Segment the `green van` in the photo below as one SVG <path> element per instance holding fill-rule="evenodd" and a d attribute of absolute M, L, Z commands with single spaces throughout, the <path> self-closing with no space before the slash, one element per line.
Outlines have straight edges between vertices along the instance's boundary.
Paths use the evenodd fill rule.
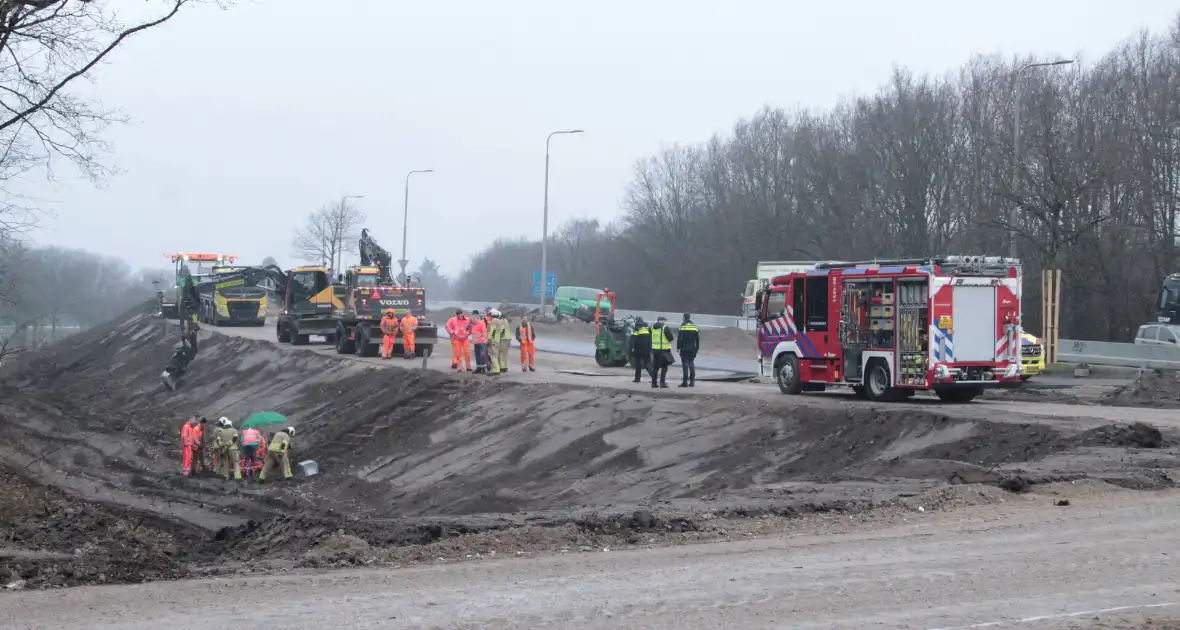
<path fill-rule="evenodd" d="M 554 299 L 555 313 L 558 320 L 566 318 L 573 318 L 588 322 L 593 321 L 598 296 L 602 290 L 592 288 L 565 286 L 557 288 Z M 604 314 L 610 314 L 610 302 L 604 297 L 599 307 Z"/>

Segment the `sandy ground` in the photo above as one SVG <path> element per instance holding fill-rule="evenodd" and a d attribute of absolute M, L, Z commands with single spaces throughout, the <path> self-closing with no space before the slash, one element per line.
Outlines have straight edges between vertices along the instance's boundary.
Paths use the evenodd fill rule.
<path fill-rule="evenodd" d="M 1134 388 L 1071 397 L 1031 389 L 957 406 L 922 397 L 906 404 L 877 405 L 835 393 L 788 397 L 766 383 L 698 382 L 698 388 L 653 390 L 581 357 L 542 353 L 537 372 L 494 377 L 449 373 L 446 342 L 427 363 L 339 356 L 330 347 L 276 345 L 271 327 L 203 331 L 200 354 L 179 392 L 163 390 L 157 378 L 173 341 L 160 322 L 141 312 L 73 338 L 75 346 L 48 351 L 0 388 L 0 577 L 15 590 L 217 576 L 213 581 L 147 586 L 133 613 L 129 591 L 77 589 L 64 594 L 0 594 L 0 610 L 11 605 L 32 628 L 51 619 L 61 627 L 143 628 L 142 618 L 182 627 L 237 621 L 299 628 L 347 618 L 351 627 L 809 627 L 941 627 L 1082 611 L 1143 603 L 1147 587 L 1172 595 L 1150 549 L 1171 550 L 1162 540 L 1180 478 L 1180 419 L 1173 409 L 1129 407 L 1131 400 L 1168 398 L 1145 379 Z M 280 410 L 298 426 L 294 459 L 315 459 L 322 474 L 273 485 L 178 475 L 178 429 L 186 413 L 238 418 L 257 410 Z M 1092 618 L 1053 616 L 1034 627 L 1118 627 L 1067 624 L 1123 623 L 1121 616 L 1166 615 L 1164 608 L 1118 610 Z M 186 617 L 184 608 L 249 586 L 252 602 Z M 324 567 L 417 567 L 399 571 L 319 574 Z M 98 604 L 98 621 L 73 607 Z"/>
<path fill-rule="evenodd" d="M 395 570 L 365 570 L 163 583 L 132 587 L 86 587 L 65 591 L 15 594 L 1 599 L 7 627 L 35 629 L 194 629 L 247 625 L 260 629 L 310 630 L 343 624 L 350 628 L 795 628 L 1175 628 L 1180 615 L 1180 586 L 1175 569 L 1174 523 L 1180 516 L 1180 495 L 1116 492 L 1085 486 L 1056 486 L 1030 495 L 1002 497 L 954 512 L 893 511 L 864 519 L 812 518 L 777 536 L 712 544 L 631 550 L 597 549 L 529 559 L 509 558 Z M 1069 507 L 1053 507 L 1065 498 Z"/>

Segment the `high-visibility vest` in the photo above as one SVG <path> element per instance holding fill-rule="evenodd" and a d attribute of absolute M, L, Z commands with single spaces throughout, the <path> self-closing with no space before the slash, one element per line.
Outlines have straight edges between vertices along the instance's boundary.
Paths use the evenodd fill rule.
<path fill-rule="evenodd" d="M 520 342 L 530 342 L 535 340 L 535 333 L 531 326 L 525 325 L 520 325 L 517 334 Z"/>
<path fill-rule="evenodd" d="M 475 320 L 470 331 L 470 341 L 474 344 L 487 343 L 487 328 L 483 321 L 479 320 Z"/>
<path fill-rule="evenodd" d="M 191 447 L 199 445 L 200 439 L 199 435 L 196 434 L 196 430 L 193 424 L 186 422 L 183 426 L 181 431 L 182 445 Z"/>
<path fill-rule="evenodd" d="M 650 335 L 650 329 L 646 328 L 642 328 L 635 330 L 632 334 L 632 336 L 646 336 Z"/>
<path fill-rule="evenodd" d="M 671 349 L 671 341 L 667 339 L 666 332 L 666 328 L 662 327 L 652 329 L 652 339 L 651 343 L 653 351 L 662 351 Z"/>
<path fill-rule="evenodd" d="M 246 429 L 243 429 L 241 433 L 242 446 L 256 446 L 260 444 L 262 437 L 261 432 L 256 429 L 250 428 Z"/>
<path fill-rule="evenodd" d="M 415 333 L 418 325 L 418 320 L 412 314 L 407 314 L 401 319 L 400 326 L 401 333 Z"/>
<path fill-rule="evenodd" d="M 396 317 L 390 317 L 386 316 L 381 321 L 380 327 L 383 333 L 387 335 L 393 335 L 397 333 L 399 325 L 399 323 Z"/>
<path fill-rule="evenodd" d="M 699 332 L 699 328 L 694 324 L 690 323 L 687 323 L 681 326 L 680 330 L 691 331 L 695 331 Z"/>

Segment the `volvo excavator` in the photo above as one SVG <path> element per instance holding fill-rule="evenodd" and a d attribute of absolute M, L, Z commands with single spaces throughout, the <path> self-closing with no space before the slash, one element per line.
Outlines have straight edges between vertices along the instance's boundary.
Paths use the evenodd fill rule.
<path fill-rule="evenodd" d="M 437 326 L 426 318 L 425 290 L 408 279 L 404 284 L 396 283 L 390 272 L 391 255 L 374 240 L 367 229 L 363 229 L 359 241 L 360 265 L 349 267 L 341 277 L 343 307 L 338 313 L 335 332 L 332 339 L 339 354 L 355 353 L 361 356 L 376 356 L 383 337 L 380 328 L 380 320 L 386 311 L 392 309 L 399 317 L 411 312 L 418 320 L 415 355 L 430 356 L 437 341 Z M 402 339 L 399 335 L 395 344 L 394 355 L 403 354 L 401 343 Z"/>
<path fill-rule="evenodd" d="M 344 305 L 335 294 L 342 289 L 330 282 L 329 270 L 325 267 L 298 267 L 285 272 L 276 265 L 251 267 L 220 267 L 211 275 L 196 277 L 184 265 L 179 271 L 176 309 L 180 322 L 181 343 L 174 348 L 173 356 L 160 376 L 165 386 L 172 390 L 179 388 L 187 368 L 197 354 L 198 320 L 210 321 L 217 312 L 208 309 L 214 307 L 219 290 L 231 287 L 252 287 L 266 291 L 261 285 L 268 280 L 273 281 L 275 292 L 283 297 L 283 308 L 277 318 L 277 334 L 279 342 L 307 343 L 309 334 L 331 335 L 335 328 L 336 312 Z M 251 317 L 265 321 L 265 297 L 255 308 Z"/>

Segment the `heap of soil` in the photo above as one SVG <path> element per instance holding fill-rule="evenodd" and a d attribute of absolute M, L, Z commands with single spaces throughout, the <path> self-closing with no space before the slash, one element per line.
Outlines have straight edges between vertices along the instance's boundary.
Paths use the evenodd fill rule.
<path fill-rule="evenodd" d="M 1116 388 L 1103 397 L 1103 403 L 1108 405 L 1165 408 L 1180 408 L 1180 371 L 1151 370 L 1144 372 L 1130 384 Z"/>
<path fill-rule="evenodd" d="M 992 421 L 915 409 L 838 404 L 825 397 L 771 401 L 724 397 L 660 395 L 595 387 L 495 381 L 441 372 L 378 367 L 325 354 L 203 331 L 198 356 L 177 393 L 162 388 L 157 377 L 175 342 L 147 304 L 112 323 L 71 337 L 70 346 L 41 353 L 21 376 L 7 382 L 0 405 L 0 464 L 69 494 L 16 481 L 0 515 L 17 514 L 1 532 L 25 555 L 10 554 L 3 565 L 34 586 L 168 578 L 191 573 L 192 568 L 241 563 L 254 567 L 325 566 L 428 560 L 476 548 L 503 553 L 653 540 L 660 535 L 687 541 L 707 530 L 710 518 L 859 510 L 943 488 L 950 479 L 1023 490 L 1041 478 L 1019 474 L 1013 468 L 1086 446 L 1147 447 L 1165 442 L 1148 427 L 1105 427 L 1081 434 L 1064 434 L 1050 424 Z M 299 427 L 292 455 L 320 463 L 320 475 L 267 485 L 179 476 L 178 432 L 188 413 L 239 419 L 254 411 L 279 411 Z"/>
<path fill-rule="evenodd" d="M 0 583 L 27 588 L 132 582 L 177 578 L 187 575 L 187 564 L 192 548 L 204 542 L 205 532 L 144 513 L 134 513 L 78 499 L 54 489 L 34 484 L 23 475 L 3 467 L 0 471 Z"/>

